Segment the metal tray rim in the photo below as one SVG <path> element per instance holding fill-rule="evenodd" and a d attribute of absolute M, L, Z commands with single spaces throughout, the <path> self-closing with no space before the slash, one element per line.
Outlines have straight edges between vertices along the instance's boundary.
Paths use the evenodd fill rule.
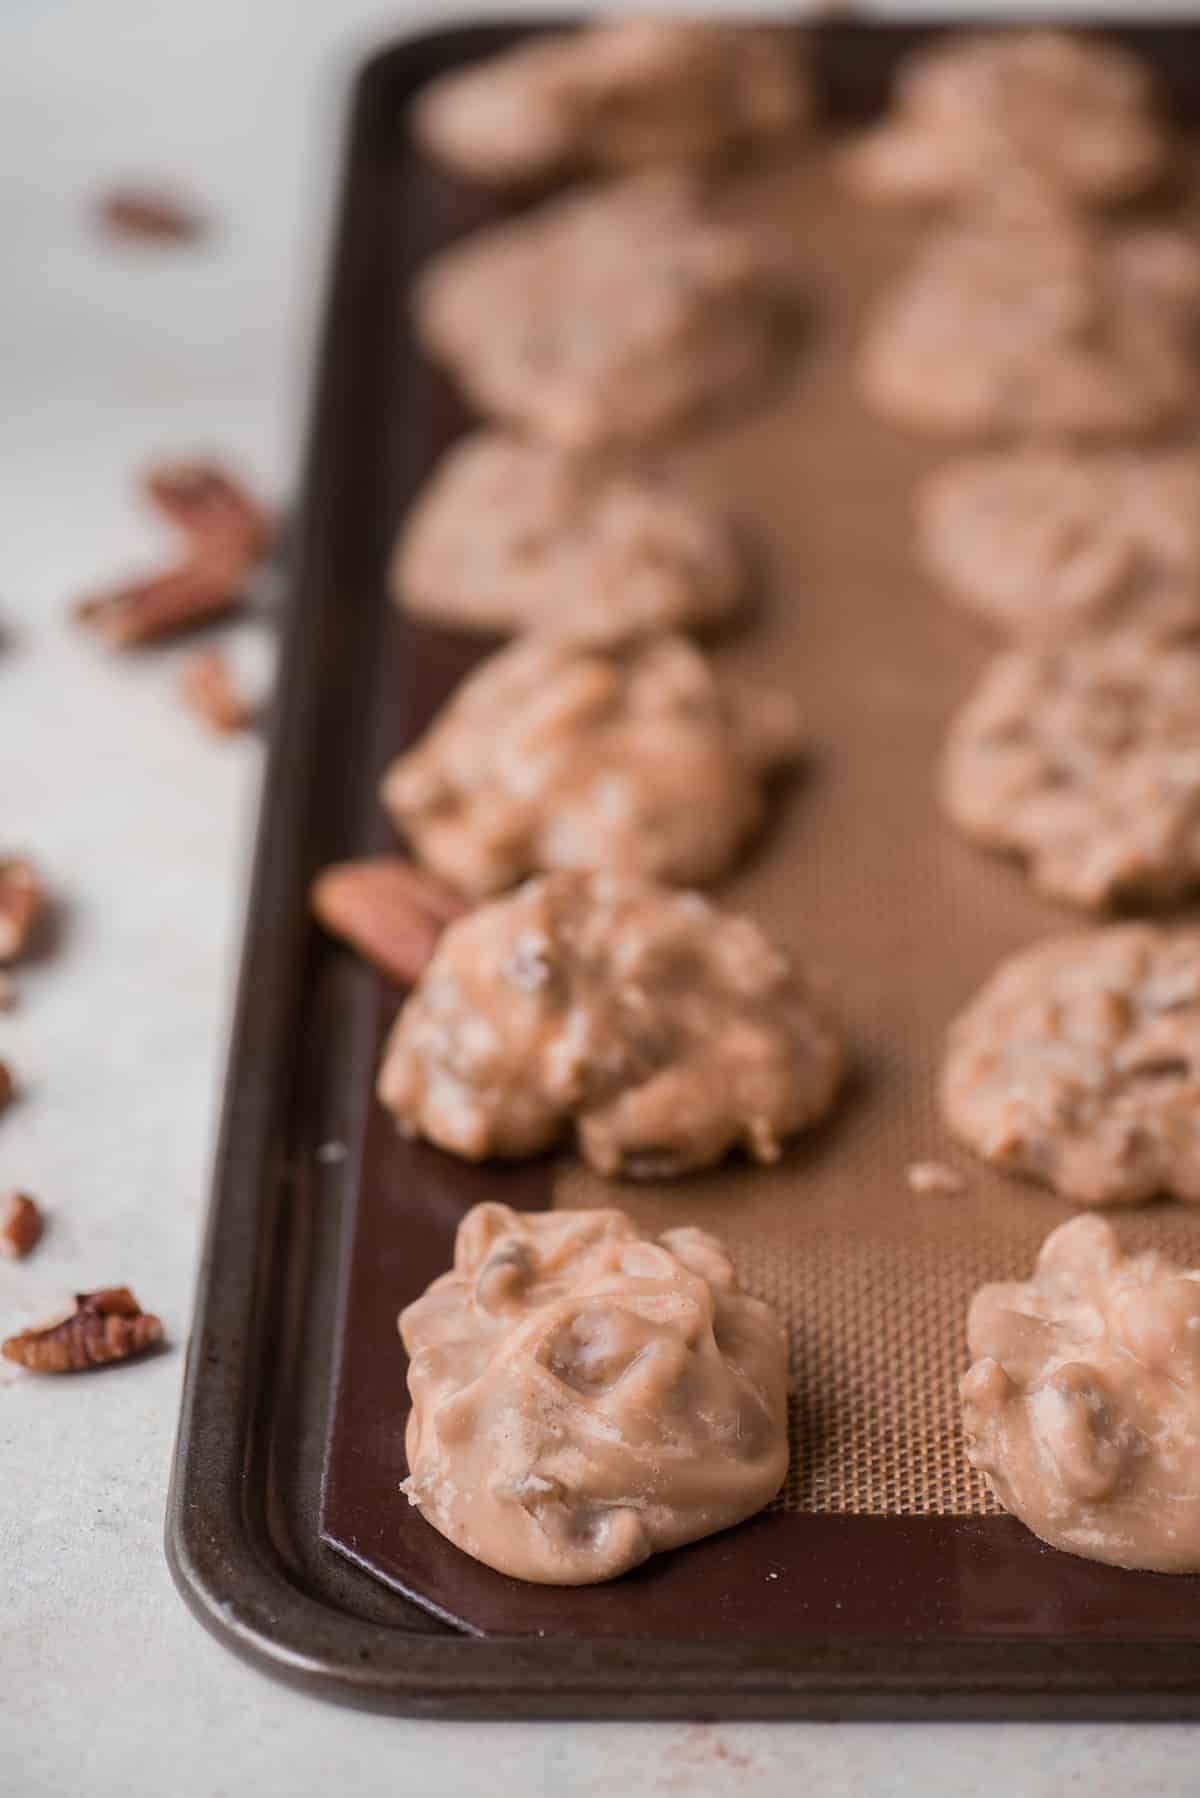
<path fill-rule="evenodd" d="M 721 1644 L 719 1661 L 705 1642 L 655 1643 L 655 1683 L 640 1681 L 638 1638 L 592 1641 L 415 1634 L 354 1618 L 304 1591 L 256 1528 L 243 1499 L 243 1453 L 254 1421 L 250 1371 L 266 1349 L 254 1247 L 271 1224 L 273 1129 L 285 1074 L 287 1026 L 303 976 L 303 914 L 280 922 L 263 900 L 285 869 L 301 883 L 298 822 L 304 771 L 314 752 L 305 699 L 321 676 L 310 624 L 321 601 L 319 584 L 305 578 L 304 534 L 323 476 L 325 421 L 337 383 L 335 345 L 347 296 L 343 259 L 349 240 L 356 162 L 370 92 L 408 58 L 452 56 L 462 44 L 504 39 L 511 25 L 439 27 L 387 45 L 367 58 L 352 86 L 329 273 L 311 391 L 295 570 L 283 628 L 276 702 L 272 714 L 221 1122 L 166 1515 L 165 1552 L 175 1585 L 197 1620 L 237 1655 L 287 1683 L 340 1702 L 406 1714 L 457 1718 L 858 1719 L 1179 1719 L 1200 1717 L 1200 1643 L 996 1639 L 963 1646 L 948 1677 L 936 1640 L 915 1636 L 903 1674 L 885 1662 L 887 1639 L 863 1636 L 780 1647 L 762 1639 Z M 1135 20 L 1141 30 L 1161 23 L 1153 16 Z M 1164 28 L 1186 30 L 1186 22 L 1163 19 Z M 196 1494 L 203 1461 L 205 1502 Z"/>

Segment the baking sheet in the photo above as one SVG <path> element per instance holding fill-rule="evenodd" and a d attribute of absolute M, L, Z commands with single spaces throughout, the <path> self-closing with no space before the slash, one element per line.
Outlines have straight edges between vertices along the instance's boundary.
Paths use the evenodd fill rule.
<path fill-rule="evenodd" d="M 526 1714 L 816 1714 L 1064 1714 L 1119 1697 L 1125 1714 L 1175 1714 L 1200 1688 L 1193 1582 L 1126 1574 L 1054 1554 L 992 1508 L 959 1452 L 953 1400 L 965 1297 L 979 1280 L 1019 1274 L 1065 1208 L 1041 1191 L 996 1178 L 950 1151 L 969 1178 L 964 1195 L 914 1197 L 903 1180 L 908 1161 L 946 1153 L 929 1102 L 943 1023 L 1002 953 L 1067 920 L 1028 895 L 1017 872 L 959 845 L 936 820 L 929 773 L 945 718 L 988 646 L 916 578 L 908 554 L 908 494 L 934 453 L 869 418 L 855 402 L 848 371 L 864 305 L 912 248 L 914 224 L 850 207 L 813 154 L 730 197 L 786 244 L 810 307 L 801 343 L 757 404 L 709 423 L 671 450 L 666 463 L 745 522 L 764 547 L 763 608 L 751 627 L 716 652 L 730 672 L 788 681 L 804 700 L 812 749 L 804 776 L 781 794 L 769 834 L 718 897 L 755 915 L 796 954 L 829 968 L 855 1048 L 856 1079 L 834 1117 L 771 1171 L 739 1166 L 660 1188 L 597 1181 L 565 1157 L 518 1168 L 474 1169 L 400 1139 L 368 1097 L 377 1046 L 397 1001 L 371 974 L 303 926 L 303 880 L 322 860 L 391 846 L 373 789 L 386 760 L 416 733 L 478 653 L 478 645 L 411 627 L 388 606 L 382 579 L 393 526 L 439 452 L 465 422 L 449 387 L 414 353 L 402 304 L 405 282 L 433 248 L 490 217 L 493 203 L 430 171 L 406 144 L 402 97 L 425 73 L 505 40 L 494 32 L 429 39 L 376 61 L 361 87 L 306 501 L 283 718 L 278 723 L 210 1249 L 232 1284 L 202 1291 L 201 1324 L 229 1328 L 235 1287 L 258 1320 L 278 1314 L 281 1334 L 231 1337 L 225 1390 L 192 1359 L 171 1548 L 184 1589 L 210 1621 L 218 1573 L 183 1505 L 213 1506 L 221 1478 L 198 1465 L 197 1415 L 219 1434 L 227 1477 L 235 1440 L 261 1455 L 262 1527 L 319 1598 L 313 1679 L 346 1685 L 347 1601 L 391 1632 L 350 1685 L 380 1702 L 485 1711 L 501 1689 Z M 519 1205 L 621 1203 L 648 1227 L 697 1221 L 731 1241 L 745 1281 L 789 1316 L 796 1383 L 794 1470 L 782 1502 L 764 1517 L 598 1589 L 558 1591 L 521 1586 L 477 1566 L 440 1539 L 400 1498 L 406 1395 L 395 1311 L 448 1263 L 456 1221 L 483 1196 Z M 837 113 L 870 111 L 911 31 L 842 25 L 818 33 L 821 77 Z M 1200 118 L 1195 32 L 1180 28 L 1138 33 L 1192 117 Z M 1182 1208 L 1163 1205 L 1118 1219 L 1127 1241 L 1160 1240 L 1194 1256 L 1200 1235 Z M 315 1545 L 313 1438 L 329 1424 L 321 1530 L 361 1577 Z M 274 1080 L 274 1108 L 238 1095 L 247 1073 Z M 229 1264 L 232 1235 L 254 1253 L 255 1286 Z M 347 1146 L 345 1162 L 312 1164 L 324 1130 Z M 274 968 L 279 1002 L 264 1009 L 253 971 Z M 426 1623 L 389 1585 L 467 1634 Z M 332 1408 L 316 1390 L 335 1361 Z M 282 1197 L 267 1141 L 289 1171 Z M 222 1541 L 235 1527 L 225 1484 Z"/>

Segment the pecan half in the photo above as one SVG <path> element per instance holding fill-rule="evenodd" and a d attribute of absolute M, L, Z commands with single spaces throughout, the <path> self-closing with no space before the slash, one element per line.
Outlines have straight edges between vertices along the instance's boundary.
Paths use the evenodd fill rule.
<path fill-rule="evenodd" d="M 179 195 L 162 188 L 132 186 L 116 189 L 102 197 L 96 208 L 98 221 L 107 234 L 120 240 L 164 243 L 179 243 L 193 241 L 206 233 L 207 222 L 201 213 Z"/>
<path fill-rule="evenodd" d="M 135 1356 L 158 1344 L 164 1336 L 160 1319 L 143 1311 L 129 1289 L 122 1287 L 76 1295 L 74 1313 L 40 1328 L 33 1327 L 5 1340 L 0 1348 L 5 1358 L 34 1372 L 57 1373 L 80 1371 Z"/>
<path fill-rule="evenodd" d="M 9 1259 L 21 1259 L 29 1254 L 41 1236 L 43 1226 L 41 1212 L 35 1201 L 26 1194 L 14 1191 L 0 1198 L 0 1254 Z"/>
<path fill-rule="evenodd" d="M 218 649 L 197 652 L 186 664 L 182 678 L 182 696 L 189 708 L 214 730 L 223 734 L 235 732 L 245 727 L 251 717 L 251 706 L 236 685 L 227 660 Z"/>
<path fill-rule="evenodd" d="M 274 533 L 273 522 L 256 497 L 218 465 L 201 461 L 182 461 L 155 465 L 144 476 L 143 487 L 150 501 L 202 551 L 227 546 L 251 561 L 268 550 Z"/>
<path fill-rule="evenodd" d="M 196 558 L 162 574 L 90 597 L 76 605 L 76 620 L 93 629 L 111 648 L 124 649 L 155 641 L 231 611 L 242 602 L 245 562 L 235 556 Z"/>
<path fill-rule="evenodd" d="M 204 462 L 181 462 L 153 467 L 143 479 L 147 496 L 184 536 L 186 548 L 182 561 L 150 578 L 128 583 L 84 600 L 74 608 L 77 620 L 95 630 L 112 648 L 123 649 L 154 641 L 222 615 L 242 603 L 250 565 L 267 550 L 274 530 L 268 513 L 245 488 L 217 466 Z"/>
<path fill-rule="evenodd" d="M 45 906 L 45 892 L 34 865 L 25 858 L 0 858 L 0 963 L 11 962 L 22 953 Z"/>
<path fill-rule="evenodd" d="M 404 983 L 414 982 L 426 968 L 441 929 L 467 909 L 451 891 L 399 856 L 386 856 L 331 865 L 320 873 L 310 889 L 311 910 L 327 931 L 344 939 L 389 977 Z"/>

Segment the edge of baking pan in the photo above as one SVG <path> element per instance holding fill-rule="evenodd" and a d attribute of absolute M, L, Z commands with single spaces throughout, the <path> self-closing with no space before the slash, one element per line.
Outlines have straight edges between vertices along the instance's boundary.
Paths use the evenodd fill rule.
<path fill-rule="evenodd" d="M 509 40 L 513 27 L 453 27 L 385 48 L 369 59 L 355 83 L 341 177 L 341 197 L 308 439 L 307 459 L 265 778 L 222 1120 L 166 1518 L 166 1554 L 175 1583 L 194 1614 L 226 1646 L 261 1669 L 302 1689 L 366 1708 L 443 1717 L 800 1719 L 1081 1718 L 1169 1719 L 1200 1716 L 1200 1643 L 997 1639 L 952 1643 L 914 1631 L 905 1668 L 895 1669 L 894 1639 L 870 1635 L 724 1642 L 655 1642 L 653 1682 L 644 1677 L 644 1645 L 635 1639 L 471 1637 L 442 1630 L 397 1596 L 380 1600 L 308 1575 L 285 1554 L 251 1488 L 256 1438 L 282 1364 L 279 1292 L 297 1231 L 286 1209 L 293 1190 L 286 1125 L 294 1099 L 294 1032 L 311 979 L 311 934 L 303 898 L 311 863 L 310 787 L 321 738 L 312 725 L 324 706 L 328 653 L 341 595 L 323 573 L 315 520 L 337 488 L 336 424 L 354 398 L 353 319 L 371 233 L 358 178 L 372 154 L 384 108 L 430 71 Z M 908 40 L 912 27 L 842 25 L 814 30 L 862 31 Z"/>

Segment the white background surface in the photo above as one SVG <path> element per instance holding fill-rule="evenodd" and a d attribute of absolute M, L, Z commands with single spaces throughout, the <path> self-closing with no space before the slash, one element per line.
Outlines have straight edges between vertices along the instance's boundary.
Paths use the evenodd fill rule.
<path fill-rule="evenodd" d="M 33 1261 L 0 1267 L 0 1328 L 20 1327 L 73 1290 L 126 1281 L 167 1321 L 173 1353 L 93 1381 L 37 1382 L 8 1367 L 0 1379 L 0 1798 L 169 1793 L 174 1797 L 499 1793 L 503 1795 L 887 1793 L 1059 1795 L 1196 1793 L 1199 1734 L 1193 1728 L 437 1725 L 358 1715 L 291 1694 L 238 1664 L 191 1620 L 174 1594 L 161 1553 L 162 1513 L 215 1117 L 260 753 L 252 740 L 210 740 L 177 706 L 178 651 L 117 663 L 63 625 L 66 599 L 159 551 L 157 531 L 132 496 L 131 474 L 148 456 L 212 448 L 242 464 L 274 498 L 285 496 L 296 461 L 343 79 L 371 44 L 452 10 L 360 0 L 0 0 L 0 846 L 34 853 L 61 897 L 64 926 L 56 952 L 23 976 L 21 1010 L 0 1017 L 0 1053 L 18 1071 L 25 1097 L 0 1125 L 0 1190 L 22 1185 L 46 1205 L 51 1230 Z M 177 179 L 213 210 L 221 232 L 200 252 L 116 254 L 87 230 L 87 198 L 123 175 Z M 234 641 L 247 666 L 265 661 L 267 644 L 242 625 Z"/>

